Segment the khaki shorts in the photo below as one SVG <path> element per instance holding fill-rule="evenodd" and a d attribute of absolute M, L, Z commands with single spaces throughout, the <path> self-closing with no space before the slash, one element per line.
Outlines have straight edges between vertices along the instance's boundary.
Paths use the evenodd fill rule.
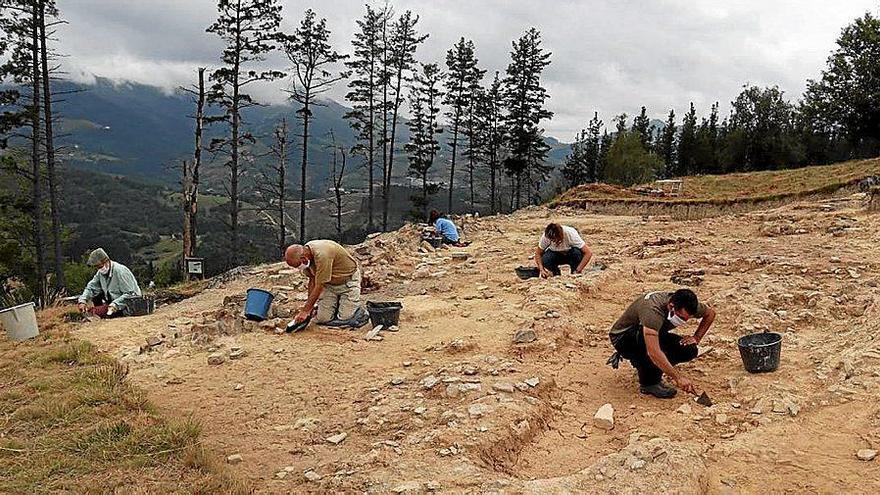
<path fill-rule="evenodd" d="M 361 272 L 359 267 L 352 276 L 346 283 L 338 285 L 325 285 L 324 290 L 317 304 L 317 308 L 316 323 L 320 324 L 329 322 L 333 320 L 350 320 L 361 305 Z"/>

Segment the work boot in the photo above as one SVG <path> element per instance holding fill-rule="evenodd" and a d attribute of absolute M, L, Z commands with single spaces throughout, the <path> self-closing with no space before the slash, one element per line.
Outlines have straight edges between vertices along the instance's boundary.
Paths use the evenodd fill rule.
<path fill-rule="evenodd" d="M 675 397 L 677 391 L 675 388 L 664 385 L 662 382 L 657 384 L 649 386 L 640 385 L 640 391 L 642 394 L 649 395 L 662 399 L 669 399 Z"/>

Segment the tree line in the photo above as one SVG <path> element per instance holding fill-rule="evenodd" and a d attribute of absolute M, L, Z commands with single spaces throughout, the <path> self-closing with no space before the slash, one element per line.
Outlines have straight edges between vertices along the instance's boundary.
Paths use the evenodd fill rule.
<path fill-rule="evenodd" d="M 566 185 L 570 187 L 585 183 L 606 182 L 629 186 L 657 179 L 699 174 L 714 174 L 784 168 L 831 163 L 848 159 L 874 157 L 880 154 L 880 62 L 880 21 L 868 12 L 843 29 L 820 77 L 807 82 L 807 90 L 797 102 L 790 102 L 777 86 L 761 87 L 747 84 L 731 103 L 729 116 L 719 117 L 719 103 L 712 104 L 706 117 L 699 119 L 693 102 L 679 121 L 674 109 L 670 110 L 663 125 L 652 126 L 645 107 L 630 122 L 626 113 L 615 116 L 611 130 L 595 115 L 585 128 L 577 134 L 562 170 Z"/>
<path fill-rule="evenodd" d="M 506 175 L 511 185 L 510 209 L 537 202 L 552 170 L 546 164 L 548 148 L 541 123 L 553 117 L 545 105 L 548 96 L 540 78 L 551 56 L 541 45 L 541 33 L 532 27 L 512 44 L 510 65 L 486 81 L 487 70 L 480 66 L 473 41 L 462 38 L 447 51 L 445 62 L 419 60 L 418 49 L 429 36 L 419 31 L 419 16 L 410 11 L 397 13 L 387 4 L 377 8 L 366 4 L 348 53 L 335 50 L 327 22 L 310 9 L 305 12 L 296 30 L 285 32 L 280 0 L 218 0 L 218 18 L 207 30 L 223 39 L 222 64 L 209 74 L 213 84 L 194 100 L 207 102 L 208 113 L 197 119 L 197 141 L 202 124 L 220 127 L 224 137 L 213 139 L 206 150 L 226 165 L 225 194 L 228 198 L 229 264 L 234 265 L 241 250 L 238 232 L 242 199 L 242 177 L 252 160 L 257 138 L 248 132 L 242 110 L 258 104 L 248 92 L 248 85 L 284 79 L 299 125 L 295 143 L 286 144 L 287 122 L 280 122 L 271 149 L 276 150 L 299 148 L 299 213 L 297 239 L 306 241 L 306 196 L 309 166 L 310 126 L 314 108 L 323 104 L 319 97 L 338 83 L 347 85 L 346 101 L 352 109 L 345 115 L 356 135 L 356 144 L 348 151 L 332 145 L 337 162 L 341 151 L 367 172 L 366 230 L 388 230 L 391 194 L 397 158 L 404 153 L 408 164 L 406 175 L 421 181 L 421 191 L 411 199 L 418 217 L 426 218 L 430 197 L 438 193 L 441 185 L 430 180 L 442 150 L 449 156 L 446 209 L 452 211 L 457 184 L 464 183 L 471 210 L 476 207 L 481 171 L 488 171 L 488 207 L 493 214 L 502 208 L 499 181 Z M 276 154 L 276 160 L 260 174 L 261 212 L 272 224 L 281 247 L 290 236 L 283 206 L 290 198 L 285 180 L 285 156 Z M 200 145 L 191 161 L 184 166 L 188 217 L 197 211 L 198 183 L 190 178 L 198 176 Z M 266 58 L 275 51 L 285 56 L 287 67 L 267 67 Z M 341 178 L 334 173 L 332 185 L 336 193 L 337 215 L 341 215 Z M 403 127 L 409 131 L 408 143 L 399 143 Z M 196 232 L 184 233 L 184 239 L 197 239 Z M 190 218 L 185 224 L 194 226 L 196 222 Z"/>

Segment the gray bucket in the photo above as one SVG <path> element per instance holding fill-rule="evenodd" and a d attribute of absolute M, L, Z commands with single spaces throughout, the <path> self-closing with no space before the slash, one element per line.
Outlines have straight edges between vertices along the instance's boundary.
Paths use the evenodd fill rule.
<path fill-rule="evenodd" d="M 8 339 L 14 341 L 23 341 L 35 337 L 39 334 L 35 312 L 35 306 L 33 302 L 29 302 L 24 304 L 9 308 L 0 310 L 0 324 L 5 330 Z"/>

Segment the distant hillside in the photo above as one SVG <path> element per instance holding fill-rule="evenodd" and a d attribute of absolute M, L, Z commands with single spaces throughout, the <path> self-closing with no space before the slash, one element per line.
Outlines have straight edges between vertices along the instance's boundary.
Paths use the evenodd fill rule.
<path fill-rule="evenodd" d="M 62 117 L 62 131 L 67 135 L 61 140 L 66 146 L 66 161 L 75 167 L 107 173 L 144 178 L 170 185 L 178 180 L 178 172 L 172 167 L 192 155 L 194 124 L 189 117 L 195 109 L 189 95 L 181 93 L 170 94 L 154 87 L 130 83 L 116 83 L 99 77 L 93 86 L 63 82 L 57 83 L 56 92 L 71 92 L 58 107 Z M 309 182 L 311 195 L 319 194 L 326 189 L 331 155 L 326 150 L 331 129 L 338 142 L 349 148 L 355 144 L 355 137 L 344 115 L 349 109 L 335 102 L 328 102 L 315 108 L 311 129 Z M 283 116 L 292 124 L 291 133 L 293 145 L 290 163 L 291 170 L 298 170 L 300 157 L 295 135 L 300 132 L 293 106 L 275 105 L 251 108 L 244 115 L 249 130 L 262 141 L 256 152 L 261 152 L 269 141 L 273 130 Z M 394 176 L 400 179 L 406 176 L 408 165 L 406 156 L 401 149 L 408 139 L 407 127 L 401 123 L 398 132 Z M 367 171 L 360 165 L 361 157 L 353 157 L 349 163 L 348 188 L 359 188 L 365 186 Z M 206 187 L 214 187 L 219 190 L 223 173 L 222 164 L 208 162 L 204 172 Z M 568 145 L 547 137 L 551 150 L 548 162 L 559 165 L 570 151 Z M 448 180 L 447 164 L 449 160 L 445 146 L 437 158 L 437 165 L 430 176 L 437 180 Z M 224 129 L 221 124 L 207 130 L 206 143 Z M 298 174 L 292 174 L 291 187 L 298 187 Z M 463 168 L 457 179 L 463 186 L 464 176 Z"/>

